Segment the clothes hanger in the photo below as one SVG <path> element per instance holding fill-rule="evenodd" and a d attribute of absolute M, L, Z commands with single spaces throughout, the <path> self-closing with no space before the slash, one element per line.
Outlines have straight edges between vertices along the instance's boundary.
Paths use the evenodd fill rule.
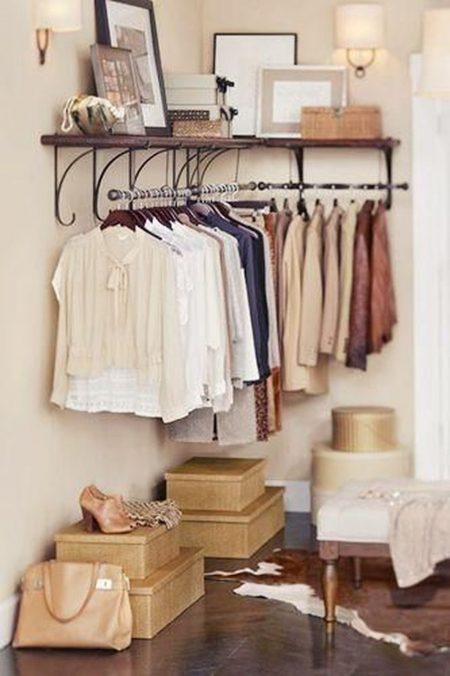
<path fill-rule="evenodd" d="M 309 214 L 306 201 L 303 196 L 301 196 L 297 204 L 297 208 L 298 214 L 307 220 L 309 220 Z"/>
<path fill-rule="evenodd" d="M 101 230 L 104 230 L 110 227 L 113 227 L 118 225 L 129 229 L 135 232 L 136 228 L 136 221 L 132 214 L 132 212 L 127 210 L 113 210 L 107 217 L 103 222 L 100 227 Z"/>
<path fill-rule="evenodd" d="M 278 213 L 278 206 L 275 197 L 273 197 L 270 199 L 269 208 L 270 212 L 273 213 Z"/>
<path fill-rule="evenodd" d="M 195 203 L 192 207 L 195 213 L 204 218 L 214 213 L 210 205 L 202 201 L 199 202 Z M 210 187 L 206 185 L 202 187 L 201 191 L 202 196 L 211 194 Z"/>

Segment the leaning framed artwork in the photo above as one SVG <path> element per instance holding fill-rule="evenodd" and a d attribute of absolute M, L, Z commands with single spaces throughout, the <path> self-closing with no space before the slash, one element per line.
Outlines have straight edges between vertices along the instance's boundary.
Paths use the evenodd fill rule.
<path fill-rule="evenodd" d="M 252 136 L 256 135 L 257 111 L 257 94 L 259 69 L 264 65 L 292 66 L 297 63 L 297 34 L 293 33 L 215 33 L 214 38 L 214 74 L 228 78 L 235 83 L 235 87 L 229 90 L 228 97 L 230 105 L 238 109 L 240 114 L 233 120 L 234 136 Z"/>
<path fill-rule="evenodd" d="M 139 93 L 132 54 L 129 50 L 125 50 L 104 45 L 91 45 L 91 57 L 95 79 L 97 92 L 99 96 L 108 100 L 117 108 L 124 110 L 124 121 L 115 125 L 114 133 L 134 134 L 138 135 L 145 134 L 145 130 Z"/>
<path fill-rule="evenodd" d="M 109 46 L 130 50 L 134 62 L 139 95 L 146 132 L 152 135 L 170 135 L 170 130 L 158 39 L 153 3 L 148 0 L 95 0 L 96 8 L 97 34 L 98 42 Z"/>
<path fill-rule="evenodd" d="M 273 66 L 263 66 L 259 71 L 259 78 L 257 116 L 257 135 L 261 137 L 299 137 L 301 128 L 301 112 L 303 107 L 310 106 L 322 106 L 340 109 L 347 104 L 347 69 L 343 66 L 296 66 L 288 68 Z"/>

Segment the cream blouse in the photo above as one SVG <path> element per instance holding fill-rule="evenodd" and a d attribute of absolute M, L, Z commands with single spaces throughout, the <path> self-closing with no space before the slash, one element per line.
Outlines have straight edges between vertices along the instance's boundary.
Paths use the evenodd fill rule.
<path fill-rule="evenodd" d="M 64 408 L 66 401 L 69 377 L 95 378 L 112 368 L 135 370 L 139 384 L 158 385 L 161 416 L 166 422 L 186 416 L 188 410 L 181 333 L 177 300 L 175 263 L 171 251 L 157 240 L 139 229 L 134 232 L 115 226 L 104 231 L 97 228 L 86 234 L 72 238 L 64 248 L 52 283 L 59 302 L 58 332 L 53 391 L 50 400 Z"/>

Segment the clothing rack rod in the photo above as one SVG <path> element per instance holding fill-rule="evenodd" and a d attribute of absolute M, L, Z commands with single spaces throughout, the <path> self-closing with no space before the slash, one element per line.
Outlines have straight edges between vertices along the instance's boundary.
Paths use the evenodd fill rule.
<path fill-rule="evenodd" d="M 289 183 L 273 183 L 260 181 L 257 185 L 257 189 L 262 191 L 267 190 L 297 190 L 301 192 L 307 190 L 349 190 L 353 189 L 358 190 L 409 190 L 409 185 L 407 182 L 401 183 L 307 183 L 303 182 L 299 183 L 287 182 Z"/>
<path fill-rule="evenodd" d="M 248 183 L 206 184 L 198 186 L 174 189 L 168 186 L 160 188 L 143 189 L 139 188 L 127 189 L 112 189 L 107 193 L 110 201 L 131 201 L 148 199 L 171 198 L 177 198 L 188 199 L 194 196 L 205 196 L 215 194 L 221 194 L 233 192 L 248 191 L 295 190 L 301 193 L 307 190 L 328 190 L 332 191 L 351 190 L 389 190 L 401 190 L 405 191 L 409 190 L 408 182 L 398 183 L 319 183 L 293 182 L 276 183 L 262 181 L 258 182 L 252 181 Z"/>
<path fill-rule="evenodd" d="M 243 191 L 253 191 L 257 190 L 258 186 L 257 182 L 252 181 L 248 183 L 238 183 L 206 184 L 202 185 L 176 189 L 166 186 L 159 188 L 143 189 L 139 188 L 127 189 L 111 189 L 108 193 L 108 199 L 111 201 L 130 201 L 150 199 L 169 198 L 177 198 L 188 199 L 193 196 L 204 196 L 214 194 L 220 194 Z"/>

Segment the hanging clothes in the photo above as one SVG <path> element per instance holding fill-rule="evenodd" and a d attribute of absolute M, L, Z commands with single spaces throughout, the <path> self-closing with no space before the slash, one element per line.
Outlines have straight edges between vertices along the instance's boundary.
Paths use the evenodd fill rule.
<path fill-rule="evenodd" d="M 302 280 L 304 268 L 305 248 L 305 232 L 309 225 L 302 216 L 298 215 L 291 221 L 286 238 L 283 256 L 283 270 L 282 275 L 284 288 L 283 293 L 284 304 L 283 315 L 283 366 L 282 377 L 283 391 L 303 391 L 308 394 L 324 394 L 328 389 L 328 367 L 326 358 L 318 357 L 317 367 L 308 367 L 301 364 L 300 357 L 301 325 L 303 296 L 303 285 Z"/>
<path fill-rule="evenodd" d="M 275 250 L 275 279 L 278 314 L 278 319 L 279 339 L 280 345 L 282 345 L 283 329 L 283 310 L 284 305 L 283 292 L 283 257 L 285 242 L 288 230 L 294 214 L 288 209 L 283 209 L 280 213 L 276 215 L 274 248 Z"/>
<path fill-rule="evenodd" d="M 235 237 L 238 243 L 243 268 L 245 273 L 255 347 L 260 379 L 266 379 L 270 373 L 269 363 L 268 344 L 269 331 L 267 302 L 265 293 L 264 262 L 263 244 L 257 234 L 236 225 L 223 217 L 211 212 L 206 216 L 205 222 L 208 226 L 220 229 Z"/>
<path fill-rule="evenodd" d="M 300 343 L 299 354 L 301 364 L 307 366 L 316 366 L 318 362 L 322 321 L 323 299 L 323 276 L 322 272 L 323 250 L 322 238 L 324 222 L 324 205 L 318 204 L 315 209 L 306 231 L 306 247 L 303 274 L 303 300 L 301 310 Z"/>
<path fill-rule="evenodd" d="M 347 357 L 347 366 L 365 371 L 367 367 L 367 357 L 369 350 L 370 291 L 371 284 L 370 255 L 372 220 L 372 214 L 375 203 L 371 200 L 367 200 L 358 216 L 355 241 L 352 296 L 351 301 L 349 347 Z"/>
<path fill-rule="evenodd" d="M 369 353 L 379 353 L 385 344 L 392 340 L 394 326 L 397 322 L 396 304 L 390 256 L 387 228 L 386 207 L 380 202 L 375 213 L 373 220 L 370 257 L 371 261 L 370 317 L 369 346 Z"/>
<path fill-rule="evenodd" d="M 235 391 L 233 407 L 228 412 L 215 415 L 211 409 L 196 410 L 182 420 L 178 420 L 168 425 L 169 440 L 180 443 L 211 443 L 216 440 L 221 446 L 240 445 L 249 444 L 258 441 L 258 431 L 256 411 L 256 401 L 253 385 Z"/>
<path fill-rule="evenodd" d="M 335 206 L 332 211 L 328 219 L 324 229 L 324 238 L 325 242 L 324 251 L 324 304 L 322 320 L 320 346 L 320 353 L 329 355 L 333 354 L 336 343 L 338 327 L 339 305 L 339 237 L 343 212 L 339 206 Z"/>
<path fill-rule="evenodd" d="M 213 234 L 221 239 L 224 246 L 233 242 L 234 264 L 226 253 L 224 258 L 229 291 L 238 280 L 240 288 L 236 293 L 241 296 L 240 303 L 247 311 L 247 334 L 251 332 L 253 351 L 253 361 L 256 373 L 241 372 L 233 384 L 244 389 L 234 391 L 234 401 L 229 411 L 215 416 L 208 410 L 192 412 L 188 417 L 169 426 L 170 438 L 179 442 L 210 442 L 216 437 L 219 444 L 249 443 L 258 440 L 267 440 L 270 428 L 276 429 L 275 401 L 271 369 L 280 367 L 280 361 L 273 280 L 269 240 L 266 233 L 262 232 L 237 214 L 221 205 L 220 215 L 208 207 L 199 208 L 199 213 L 204 225 L 197 226 L 206 234 Z M 242 330 L 243 320 L 234 321 L 235 311 L 229 301 L 228 314 L 231 330 L 233 355 L 233 340 Z M 256 383 L 254 387 L 245 386 L 252 382 Z M 236 267 L 236 254 L 239 262 Z M 232 370 L 232 376 L 238 375 Z"/>
<path fill-rule="evenodd" d="M 269 433 L 274 433 L 282 430 L 282 404 L 281 367 L 281 348 L 279 340 L 278 315 L 276 292 L 276 276 L 275 233 L 276 214 L 270 213 L 265 215 L 259 226 L 264 230 L 265 236 L 266 289 L 269 314 L 270 333 L 269 338 L 269 364 L 271 368 L 271 374 L 267 380 L 269 419 Z"/>
<path fill-rule="evenodd" d="M 310 220 L 307 210 L 294 218 L 289 209 L 248 220 L 224 203 L 211 203 L 175 208 L 160 208 L 113 212 L 102 227 L 72 238 L 64 248 L 52 282 L 59 304 L 58 332 L 52 401 L 63 408 L 92 413 L 109 412 L 159 418 L 168 424 L 170 438 L 182 442 L 243 444 L 269 440 L 269 435 L 281 430 L 281 390 L 313 395 L 327 392 L 331 356 L 353 368 L 366 369 L 368 354 L 380 351 L 392 338 L 397 318 L 385 205 L 367 200 L 360 211 L 352 201 L 346 214 L 336 205 L 325 220 L 325 206 L 317 203 Z"/>
<path fill-rule="evenodd" d="M 59 302 L 58 330 L 54 382 L 51 401 L 62 407 L 66 406 L 71 378 L 100 378 L 110 369 L 133 370 L 137 383 L 148 388 L 155 405 L 154 414 L 168 421 L 185 416 L 188 411 L 181 334 L 178 312 L 175 269 L 171 252 L 139 230 L 133 233 L 117 226 L 104 232 L 97 228 L 87 234 L 78 236 L 69 241 L 62 254 L 52 283 Z"/>
<path fill-rule="evenodd" d="M 358 212 L 358 207 L 356 202 L 352 201 L 349 206 L 342 222 L 340 238 L 340 256 L 339 289 L 340 301 L 337 337 L 334 355 L 337 361 L 345 363 L 347 356 L 349 339 L 350 321 L 350 311 L 353 279 L 354 244 Z"/>

